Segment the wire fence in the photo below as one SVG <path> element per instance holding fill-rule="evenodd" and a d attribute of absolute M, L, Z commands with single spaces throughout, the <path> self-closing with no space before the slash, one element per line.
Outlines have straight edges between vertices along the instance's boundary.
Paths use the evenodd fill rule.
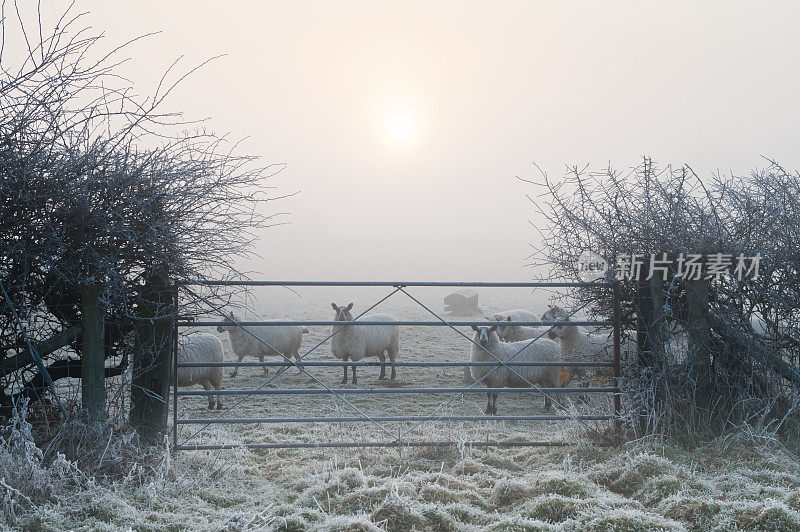
<path fill-rule="evenodd" d="M 347 447 L 496 446 L 548 446 L 569 445 L 568 441 L 524 440 L 471 440 L 434 438 L 432 429 L 424 440 L 410 438 L 411 434 L 428 424 L 495 422 L 575 422 L 599 434 L 598 445 L 614 445 L 619 439 L 621 409 L 620 390 L 620 365 L 621 320 L 618 282 L 571 283 L 535 282 L 462 282 L 324 281 L 199 281 L 176 284 L 173 299 L 175 313 L 173 323 L 173 445 L 174 451 L 227 449 L 244 447 L 258 449 Z M 613 293 L 613 316 L 608 320 L 569 320 L 570 326 L 603 326 L 612 328 L 612 360 L 519 361 L 514 358 L 556 326 L 564 325 L 564 321 L 522 320 L 502 321 L 502 326 L 545 327 L 510 356 L 500 359 L 457 327 L 497 327 L 496 320 L 449 320 L 430 308 L 406 289 L 415 287 L 504 288 L 579 288 L 588 286 L 606 288 Z M 481 378 L 462 386 L 414 387 L 332 387 L 313 372 L 313 368 L 384 367 L 384 362 L 305 359 L 337 334 L 354 326 L 447 327 L 466 340 L 469 347 L 483 349 L 490 361 L 397 361 L 387 363 L 396 368 L 491 368 Z M 256 321 L 238 320 L 193 288 L 199 286 L 386 287 L 390 292 L 349 321 L 321 320 L 282 320 Z M 257 342 L 278 355 L 278 361 L 184 362 L 179 361 L 179 332 L 182 327 L 238 326 Z M 288 439 L 278 442 L 207 443 L 198 440 L 209 427 L 222 426 L 279 424 L 366 424 L 377 430 L 377 435 L 363 436 L 357 441 L 295 441 Z M 477 393 L 498 394 L 535 394 L 556 406 L 553 414 L 481 415 L 453 415 L 450 409 L 458 399 Z M 257 387 L 237 389 L 178 389 L 178 373 L 181 368 L 202 368 L 207 367 L 231 368 L 254 367 L 278 369 Z M 613 368 L 612 386 L 543 387 L 530 380 L 519 368 L 538 366 Z M 264 397 L 331 396 L 338 406 L 332 413 L 323 415 L 300 415 L 241 416 L 249 407 L 246 400 Z M 252 328 L 286 326 L 331 327 L 331 332 L 300 355 L 280 352 Z M 402 294 L 431 316 L 432 320 L 360 320 L 394 294 Z M 377 396 L 400 400 L 408 395 L 410 402 L 421 395 L 436 399 L 430 410 L 399 415 L 388 415 L 371 412 L 359 401 L 360 397 Z M 211 417 L 182 417 L 180 398 L 232 396 L 236 401 Z M 576 413 L 564 397 L 606 396 L 611 408 L 605 412 Z M 180 311 L 181 296 L 206 306 L 210 315 L 219 316 L 223 321 L 181 319 Z M 280 386 L 277 380 L 292 367 L 313 382 L 314 388 Z M 517 378 L 515 387 L 489 387 L 483 382 L 495 372 L 502 369 Z M 598 432 L 590 422 L 608 422 L 613 427 L 612 434 Z M 188 435 L 180 432 L 180 427 L 195 428 Z M 576 307 L 567 313 L 570 318 L 582 309 Z M 405 423 L 401 429 L 387 424 Z"/>

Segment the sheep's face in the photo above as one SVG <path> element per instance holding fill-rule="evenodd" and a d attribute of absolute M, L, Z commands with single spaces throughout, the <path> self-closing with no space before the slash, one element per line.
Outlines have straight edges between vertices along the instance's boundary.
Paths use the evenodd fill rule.
<path fill-rule="evenodd" d="M 504 321 L 510 321 L 512 320 L 511 316 L 504 316 L 497 314 L 492 318 L 486 317 L 487 321 L 494 319 L 500 322 L 497 326 L 496 332 L 498 336 L 501 341 L 505 341 L 506 337 L 508 333 L 509 326 L 501 324 Z"/>
<path fill-rule="evenodd" d="M 227 331 L 233 330 L 235 326 L 236 319 L 233 313 L 231 313 L 227 316 L 225 316 L 223 325 L 217 325 L 217 332 L 221 333 Z"/>
<path fill-rule="evenodd" d="M 485 327 L 471 326 L 475 333 L 474 341 L 480 345 L 485 348 L 491 343 L 493 339 L 499 342 L 499 339 L 496 331 L 498 326 L 497 325 L 489 327 Z"/>
<path fill-rule="evenodd" d="M 353 307 L 353 303 L 349 303 L 348 305 L 344 306 L 345 305 L 339 306 L 334 303 L 330 303 L 335 313 L 334 321 L 353 321 L 353 316 L 351 312 L 350 312 Z"/>
<path fill-rule="evenodd" d="M 569 318 L 561 307 L 555 306 L 550 306 L 548 310 L 541 317 L 542 321 L 569 321 Z M 554 340 L 561 337 L 565 334 L 566 330 L 565 326 L 561 325 L 556 325 L 549 330 L 547 334 L 549 338 Z"/>

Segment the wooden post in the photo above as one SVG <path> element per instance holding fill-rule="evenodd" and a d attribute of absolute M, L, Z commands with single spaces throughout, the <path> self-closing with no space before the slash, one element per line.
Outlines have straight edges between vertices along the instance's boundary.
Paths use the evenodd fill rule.
<path fill-rule="evenodd" d="M 615 435 L 615 445 L 619 445 L 622 439 L 621 426 L 621 382 L 621 316 L 620 285 L 619 281 L 615 281 L 612 290 L 613 336 L 614 387 L 618 389 L 614 394 L 614 413 Z"/>
<path fill-rule="evenodd" d="M 708 279 L 687 281 L 687 321 L 689 325 L 689 366 L 690 376 L 697 382 L 696 403 L 700 407 L 708 406 L 711 395 L 711 366 L 710 327 L 708 311 L 710 284 Z"/>
<path fill-rule="evenodd" d="M 178 443 L 178 367 L 179 360 L 178 345 L 178 336 L 179 332 L 178 323 L 179 299 L 179 286 L 177 282 L 173 284 L 172 303 L 172 339 L 171 348 L 172 352 L 171 359 L 171 379 L 173 406 L 173 439 L 172 443 L 173 455 L 175 454 Z"/>
<path fill-rule="evenodd" d="M 653 372 L 646 371 L 653 366 L 653 352 L 650 334 L 652 327 L 652 298 L 650 290 L 650 282 L 646 280 L 636 280 L 637 321 L 637 364 L 640 380 L 645 374 L 648 380 L 653 378 Z M 654 405 L 647 402 L 638 405 L 640 430 L 644 433 L 648 430 L 649 422 L 651 418 L 649 414 Z"/>
<path fill-rule="evenodd" d="M 170 359 L 173 344 L 172 301 L 173 297 L 166 274 L 153 274 L 146 282 L 141 294 L 137 318 L 139 322 L 135 331 L 135 353 L 131 389 L 131 404 L 130 419 L 131 425 L 139 434 L 144 445 L 155 445 L 160 443 L 167 428 L 170 367 Z"/>
<path fill-rule="evenodd" d="M 91 285 L 83 289 L 81 296 L 82 335 L 81 378 L 82 408 L 87 414 L 89 422 L 100 422 L 105 421 L 105 352 L 104 321 L 105 309 L 102 299 L 102 291 L 98 285 Z"/>
<path fill-rule="evenodd" d="M 652 366 L 657 368 L 661 371 L 664 371 L 665 357 L 665 344 L 667 340 L 667 330 L 668 326 L 664 309 L 666 298 L 666 294 L 664 290 L 664 280 L 659 276 L 654 276 L 650 281 L 650 295 L 652 303 L 652 311 L 649 335 L 650 346 L 652 350 Z"/>
<path fill-rule="evenodd" d="M 637 280 L 636 285 L 637 311 L 637 331 L 638 361 L 639 371 L 652 366 L 653 348 L 651 337 L 653 318 L 653 304 L 650 281 L 644 280 Z"/>

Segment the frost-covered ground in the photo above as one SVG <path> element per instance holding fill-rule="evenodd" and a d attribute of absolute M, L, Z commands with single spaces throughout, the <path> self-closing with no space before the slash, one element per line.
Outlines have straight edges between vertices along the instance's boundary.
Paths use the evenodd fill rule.
<path fill-rule="evenodd" d="M 105 486 L 62 494 L 56 504 L 41 506 L 35 513 L 21 516 L 18 523 L 27 530 L 307 530 L 686 530 L 800 530 L 800 467 L 796 457 L 774 447 L 757 446 L 750 438 L 719 441 L 687 451 L 653 444 L 630 444 L 616 450 L 585 447 L 552 449 L 424 450 L 353 450 L 186 453 L 174 465 L 175 476 L 164 475 L 141 487 Z"/>
<path fill-rule="evenodd" d="M 17 525 L 29 530 L 308 530 L 645 530 L 720 529 L 800 530 L 800 464 L 796 455 L 767 440 L 748 435 L 722 439 L 687 450 L 653 442 L 629 443 L 618 448 L 590 446 L 586 425 L 574 422 L 477 422 L 423 423 L 405 437 L 406 441 L 441 440 L 569 441 L 570 447 L 479 448 L 473 447 L 422 448 L 188 451 L 165 463 L 142 483 L 124 479 L 59 493 L 50 504 L 39 504 L 18 514 Z M 370 423 L 316 424 L 212 425 L 189 439 L 188 443 L 367 441 L 386 440 L 389 436 Z M 356 415 L 352 408 L 329 395 L 251 396 L 236 404 L 237 398 L 225 397 L 227 411 L 209 412 L 202 397 L 181 398 L 182 418 Z M 355 302 L 358 312 L 387 292 L 382 290 L 327 289 L 297 297 L 279 289 L 256 293 L 256 312 L 267 318 L 331 319 L 330 301 Z M 347 396 L 356 407 L 372 415 L 425 415 L 452 399 L 441 413 L 483 415 L 486 394 L 417 395 Z M 470 348 L 466 340 L 447 328 L 404 329 L 399 360 L 466 360 Z M 237 378 L 225 380 L 226 389 L 251 389 L 259 387 L 320 388 L 318 381 L 292 368 L 268 384 L 260 368 L 242 368 Z M 458 368 L 399 368 L 399 388 L 462 386 L 463 372 Z M 483 290 L 481 305 L 487 312 L 520 307 L 539 311 L 547 305 L 547 294 Z M 524 394 L 503 394 L 498 401 L 499 415 L 545 414 L 541 397 Z M 378 309 L 402 319 L 429 319 L 425 312 L 397 294 Z M 609 412 L 608 398 L 592 397 L 587 404 L 562 401 L 569 412 Z M 319 381 L 340 390 L 341 368 L 308 368 Z M 358 387 L 381 388 L 388 385 L 377 380 L 378 368 L 362 368 Z M 431 308 L 439 311 L 444 290 L 419 293 Z M 325 337 L 327 330 L 317 327 L 303 339 L 306 350 Z M 307 360 L 330 360 L 327 343 Z M 393 434 L 411 427 L 405 423 L 382 423 Z M 181 442 L 201 427 L 181 426 Z M 607 427 L 599 423 L 590 427 L 603 432 Z"/>

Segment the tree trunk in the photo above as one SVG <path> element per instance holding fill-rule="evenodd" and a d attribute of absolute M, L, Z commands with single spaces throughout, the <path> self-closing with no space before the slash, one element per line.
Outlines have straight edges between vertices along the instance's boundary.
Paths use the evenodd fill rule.
<path fill-rule="evenodd" d="M 650 281 L 640 280 L 636 282 L 637 314 L 637 331 L 638 365 L 640 371 L 653 365 L 653 345 L 651 337 L 651 333 L 653 330 L 653 301 L 651 291 Z"/>
<path fill-rule="evenodd" d="M 132 426 L 139 434 L 144 444 L 153 445 L 160 443 L 167 429 L 168 411 L 168 402 L 170 383 L 170 366 L 173 343 L 172 326 L 172 294 L 166 273 L 155 273 L 148 279 L 140 295 L 139 310 L 137 314 L 138 324 L 135 329 L 135 356 L 132 376 L 130 421 Z"/>
<path fill-rule="evenodd" d="M 82 409 L 87 412 L 89 422 L 100 422 L 105 421 L 105 387 L 104 383 L 105 369 L 105 331 L 104 320 L 105 308 L 101 299 L 102 293 L 99 286 L 93 285 L 83 289 L 81 300 L 82 330 L 81 376 L 82 390 Z"/>
<path fill-rule="evenodd" d="M 652 303 L 652 308 L 651 323 L 649 333 L 649 339 L 652 352 L 653 365 L 658 367 L 660 371 L 664 371 L 665 357 L 665 347 L 668 337 L 668 325 L 664 311 L 664 307 L 666 299 L 666 294 L 664 288 L 664 281 L 660 277 L 654 276 L 650 281 L 650 295 Z"/>
<path fill-rule="evenodd" d="M 712 384 L 710 333 L 710 326 L 708 310 L 709 296 L 709 280 L 697 280 L 687 281 L 687 320 L 689 331 L 689 375 L 696 383 L 696 394 L 695 401 L 697 406 L 707 407 L 711 398 Z"/>

